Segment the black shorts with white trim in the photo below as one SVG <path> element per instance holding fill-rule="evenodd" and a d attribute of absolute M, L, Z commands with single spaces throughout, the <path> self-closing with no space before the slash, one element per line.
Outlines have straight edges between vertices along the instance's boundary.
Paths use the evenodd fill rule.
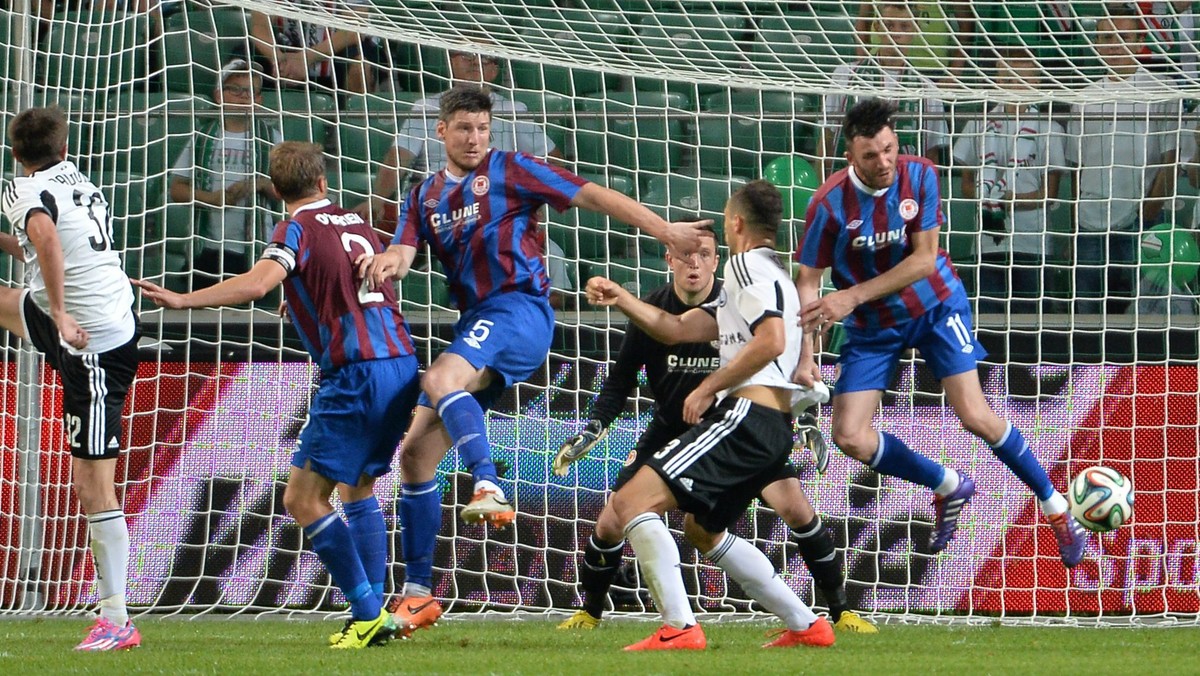
<path fill-rule="evenodd" d="M 788 461 L 793 444 L 791 413 L 772 409 L 741 398 L 727 397 L 697 425 L 650 457 L 646 463 L 664 479 L 682 510 L 694 515 L 698 524 L 710 532 L 719 532 L 733 526 L 764 487 L 780 478 Z"/>

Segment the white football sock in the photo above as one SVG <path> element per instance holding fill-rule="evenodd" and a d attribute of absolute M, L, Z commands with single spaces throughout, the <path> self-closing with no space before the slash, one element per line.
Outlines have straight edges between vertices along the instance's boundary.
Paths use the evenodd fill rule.
<path fill-rule="evenodd" d="M 97 589 L 100 600 L 100 614 L 118 626 L 124 626 L 128 621 L 126 598 L 127 571 L 129 558 L 129 536 L 127 524 L 122 510 L 118 509 L 88 515 L 91 549 L 94 561 Z"/>
<path fill-rule="evenodd" d="M 505 493 L 498 485 L 487 479 L 478 481 L 474 485 L 474 491 L 487 490 L 496 493 L 498 499 L 503 500 L 505 499 Z"/>
<path fill-rule="evenodd" d="M 942 483 L 934 489 L 934 493 L 939 496 L 944 497 L 948 495 L 958 488 L 960 481 L 960 475 L 952 468 L 946 467 Z"/>
<path fill-rule="evenodd" d="M 403 588 L 401 596 L 404 598 L 411 597 L 430 597 L 432 592 L 431 588 L 421 585 L 413 584 L 415 583 L 405 582 Z"/>
<path fill-rule="evenodd" d="M 625 534 L 635 553 L 652 596 L 667 625 L 680 629 L 696 623 L 680 572 L 680 558 L 677 544 L 659 515 L 650 512 L 634 517 L 626 527 Z"/>
<path fill-rule="evenodd" d="M 703 555 L 710 560 L 741 586 L 748 595 L 785 622 L 788 628 L 795 631 L 802 631 L 810 627 L 818 618 L 812 611 L 776 573 L 769 559 L 759 550 L 747 541 L 726 532 L 723 538 L 713 550 Z"/>
<path fill-rule="evenodd" d="M 1058 492 L 1054 492 L 1048 499 L 1039 501 L 1044 515 L 1049 516 L 1065 513 L 1068 509 L 1068 504 L 1066 499 Z"/>

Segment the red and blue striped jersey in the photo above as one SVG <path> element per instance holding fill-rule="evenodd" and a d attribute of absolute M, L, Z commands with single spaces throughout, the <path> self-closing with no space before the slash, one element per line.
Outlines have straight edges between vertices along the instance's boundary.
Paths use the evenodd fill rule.
<path fill-rule="evenodd" d="M 284 286 L 289 316 L 309 354 L 325 373 L 349 363 L 397 357 L 415 354 L 409 328 L 399 310 L 393 285 L 387 284 L 376 290 L 368 289 L 358 278 L 354 260 L 363 253 L 380 253 L 382 245 L 372 228 L 358 215 L 333 205 L 329 200 L 319 200 L 296 209 L 291 219 L 278 223 L 262 258 L 277 261 L 288 273 Z"/>
<path fill-rule="evenodd" d="M 814 268 L 832 268 L 832 281 L 837 289 L 845 289 L 879 276 L 897 266 L 911 251 L 910 234 L 940 227 L 944 220 L 937 173 L 933 164 L 922 157 L 899 155 L 896 166 L 896 179 L 889 188 L 872 192 L 845 168 L 833 174 L 812 197 L 806 216 L 807 228 L 795 257 L 796 262 Z M 860 305 L 848 318 L 851 326 L 860 329 L 888 328 L 901 325 L 921 316 L 956 292 L 963 293 L 963 286 L 946 252 L 939 248 L 934 273 L 898 292 Z"/>
<path fill-rule="evenodd" d="M 538 212 L 545 203 L 561 212 L 588 181 L 526 154 L 491 149 L 476 169 L 460 179 L 441 170 L 410 191 L 399 211 L 398 229 L 391 243 L 417 247 L 420 241 L 427 241 L 434 256 L 441 262 L 459 311 L 464 311 L 497 294 L 516 292 L 548 297 L 549 281 L 544 259 L 545 233 L 538 225 Z"/>

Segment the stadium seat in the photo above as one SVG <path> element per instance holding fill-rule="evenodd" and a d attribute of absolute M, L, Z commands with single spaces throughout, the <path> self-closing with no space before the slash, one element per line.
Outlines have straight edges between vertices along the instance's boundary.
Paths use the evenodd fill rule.
<path fill-rule="evenodd" d="M 420 98 L 419 94 L 397 91 L 394 96 L 388 97 L 366 94 L 349 94 L 345 106 L 346 114 L 341 115 L 338 124 L 338 155 L 341 169 L 348 172 L 373 173 L 372 168 L 385 160 L 387 151 L 394 144 L 398 128 L 402 122 L 399 116 L 407 113 L 413 103 Z"/>
<path fill-rule="evenodd" d="M 149 244 L 151 248 L 163 240 L 163 224 L 166 216 L 164 206 L 166 201 L 165 180 L 162 175 L 149 176 L 118 172 L 93 174 L 92 178 L 108 202 L 114 249 L 121 252 L 127 273 L 131 276 L 156 273 L 144 267 L 144 251 Z"/>
<path fill-rule="evenodd" d="M 431 305 L 449 309 L 454 307 L 449 294 L 447 282 L 443 276 L 429 271 L 417 269 L 409 272 L 401 282 L 400 287 L 400 303 L 401 311 L 405 313 L 428 309 Z"/>
<path fill-rule="evenodd" d="M 573 100 L 568 96 L 551 91 L 515 89 L 512 93 L 512 99 L 525 104 L 530 113 L 540 114 L 531 120 L 543 127 L 547 135 L 565 155 L 571 143 L 570 132 L 573 128 Z"/>
<path fill-rule="evenodd" d="M 718 174 L 731 173 L 749 178 L 760 176 L 764 165 L 772 156 L 797 153 L 806 145 L 801 137 L 809 127 L 794 122 L 795 113 L 815 109 L 817 104 L 807 97 L 786 92 L 750 91 L 746 92 L 725 92 L 711 95 L 705 99 L 703 107 L 709 112 L 727 114 L 717 117 L 701 117 L 698 126 L 698 166 L 708 173 Z M 768 115 L 779 115 L 778 119 L 762 119 Z"/>
<path fill-rule="evenodd" d="M 689 176 L 677 174 L 654 174 L 645 179 L 645 188 L 641 202 L 668 220 L 672 221 L 697 216 L 715 219 L 720 229 L 725 204 L 732 192 L 747 182 L 744 178 L 715 174 L 704 174 Z"/>
<path fill-rule="evenodd" d="M 593 11 L 571 8 L 530 7 L 527 27 L 531 34 L 526 39 L 573 57 L 588 55 L 597 60 L 623 57 L 622 49 L 629 43 L 632 30 L 625 15 L 610 11 Z M 536 91 L 547 90 L 557 93 L 572 96 L 615 88 L 617 78 L 597 71 L 521 61 L 511 61 L 510 68 L 514 83 L 519 88 Z"/>
<path fill-rule="evenodd" d="M 102 124 L 98 125 L 93 136 L 93 170 L 160 175 L 172 166 L 192 136 L 200 120 L 195 114 L 213 114 L 217 108 L 203 98 L 171 98 L 164 92 L 149 93 L 140 91 L 120 95 L 109 99 Z"/>
<path fill-rule="evenodd" d="M 210 96 L 217 85 L 220 68 L 238 54 L 244 54 L 248 49 L 249 21 L 242 9 L 197 8 L 184 12 L 177 12 L 165 17 L 162 46 L 165 60 L 165 85 L 168 90 Z"/>
<path fill-rule="evenodd" d="M 747 63 L 740 46 L 749 40 L 751 24 L 749 15 L 731 11 L 719 13 L 691 12 L 678 14 L 654 13 L 644 16 L 636 29 L 637 40 L 630 47 L 630 57 L 646 64 L 669 70 L 682 69 L 712 73 L 739 72 Z M 686 94 L 704 95 L 722 90 L 726 86 L 716 82 L 695 84 L 671 81 L 668 85 L 669 90 Z"/>
<path fill-rule="evenodd" d="M 602 98 L 583 98 L 578 103 L 578 111 L 589 114 L 578 119 L 576 138 L 576 157 L 584 171 L 588 171 L 587 165 L 634 171 L 664 172 L 682 165 L 684 145 L 689 145 L 691 140 L 683 120 L 677 117 L 668 117 L 663 113 L 676 114 L 692 110 L 690 100 L 678 92 L 636 90 L 628 92 L 610 92 Z"/>
<path fill-rule="evenodd" d="M 358 172 L 348 171 L 344 166 L 335 168 L 327 173 L 329 185 L 330 200 L 348 209 L 366 200 L 371 193 L 373 186 L 373 175 L 365 172 Z"/>
<path fill-rule="evenodd" d="M 271 90 L 264 92 L 264 106 L 269 110 L 268 119 L 278 122 L 285 140 L 313 142 L 322 145 L 326 142 L 328 125 L 333 118 L 336 108 L 334 100 L 330 95 L 285 89 L 277 91 Z"/>
<path fill-rule="evenodd" d="M 780 75 L 789 75 L 799 72 L 810 72 L 815 69 L 830 73 L 840 64 L 853 58 L 856 48 L 839 43 L 836 48 L 817 16 L 808 13 L 796 15 L 766 17 L 761 19 L 753 40 L 750 59 L 754 66 L 769 74 Z M 845 24 L 833 27 L 844 29 Z"/>
<path fill-rule="evenodd" d="M 149 14 L 141 13 L 99 10 L 91 12 L 69 12 L 63 15 L 63 21 L 54 21 L 46 39 L 45 66 L 40 79 L 45 86 L 68 88 L 93 92 L 103 92 L 121 88 L 132 88 L 136 83 L 145 86 L 145 79 L 156 69 L 151 66 L 148 46 Z"/>

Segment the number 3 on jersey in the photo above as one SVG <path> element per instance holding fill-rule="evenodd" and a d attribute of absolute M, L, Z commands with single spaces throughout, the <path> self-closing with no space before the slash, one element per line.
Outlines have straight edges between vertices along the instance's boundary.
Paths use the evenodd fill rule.
<path fill-rule="evenodd" d="M 96 226 L 99 232 L 99 237 L 92 236 L 87 239 L 93 250 L 98 252 L 112 249 L 112 236 L 107 203 L 100 192 L 86 192 L 80 189 L 76 189 L 73 194 L 73 200 L 76 206 L 86 207 L 90 219 Z"/>
<path fill-rule="evenodd" d="M 358 244 L 362 249 L 362 253 L 373 255 L 377 252 L 370 242 L 363 236 L 356 233 L 341 232 L 341 241 L 345 251 L 350 254 L 352 262 L 356 257 L 353 244 Z M 359 288 L 358 293 L 359 302 L 363 305 L 371 303 L 385 302 L 385 298 L 383 293 L 370 290 L 369 281 L 364 279 Z"/>

